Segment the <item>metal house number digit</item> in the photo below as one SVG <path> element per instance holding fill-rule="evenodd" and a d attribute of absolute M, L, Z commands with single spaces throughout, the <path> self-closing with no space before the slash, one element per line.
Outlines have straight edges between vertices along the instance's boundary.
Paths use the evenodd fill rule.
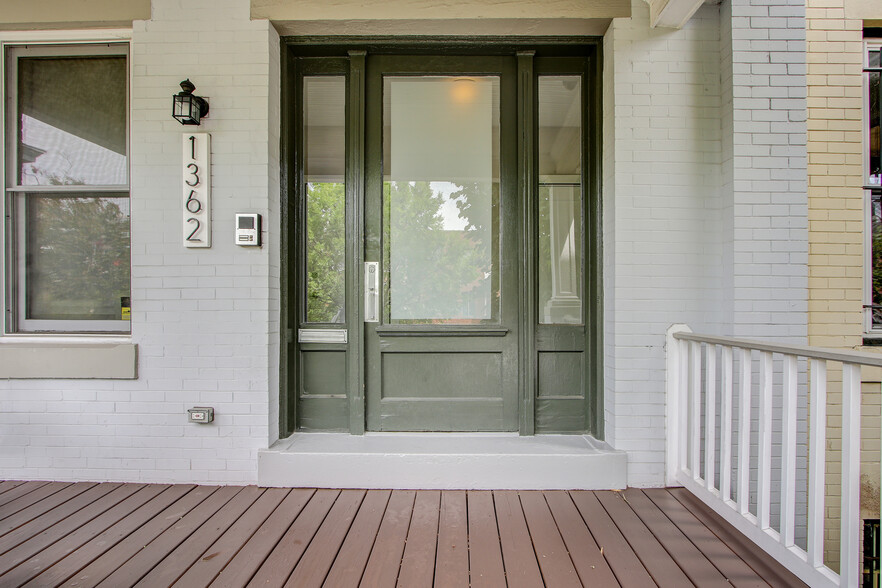
<path fill-rule="evenodd" d="M 183 225 L 183 243 L 185 247 L 210 247 L 211 225 L 210 200 L 210 136 L 206 132 L 183 135 L 183 175 L 182 179 L 183 191 L 182 199 Z"/>

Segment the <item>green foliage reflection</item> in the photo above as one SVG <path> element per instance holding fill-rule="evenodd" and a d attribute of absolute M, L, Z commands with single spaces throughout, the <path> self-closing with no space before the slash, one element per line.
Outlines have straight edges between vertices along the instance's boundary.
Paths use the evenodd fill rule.
<path fill-rule="evenodd" d="M 386 319 L 399 323 L 475 323 L 495 319 L 498 306 L 498 291 L 496 265 L 496 232 L 493 219 L 498 215 L 496 186 L 480 182 L 455 184 L 423 181 L 407 182 L 384 182 L 385 303 Z M 459 217 L 455 219 L 448 201 L 454 202 Z M 443 184 L 452 189 L 446 193 L 438 187 Z"/>
<path fill-rule="evenodd" d="M 130 252 L 129 199 L 122 197 L 53 197 L 32 195 L 28 197 L 27 216 L 28 237 L 27 258 L 27 316 L 31 319 L 58 320 L 121 320 L 121 298 L 130 296 Z"/>
<path fill-rule="evenodd" d="M 340 323 L 344 322 L 345 281 L 345 185 L 341 183 L 325 182 L 311 182 L 307 184 L 306 245 L 307 284 L 306 315 L 307 322 L 317 322 Z"/>

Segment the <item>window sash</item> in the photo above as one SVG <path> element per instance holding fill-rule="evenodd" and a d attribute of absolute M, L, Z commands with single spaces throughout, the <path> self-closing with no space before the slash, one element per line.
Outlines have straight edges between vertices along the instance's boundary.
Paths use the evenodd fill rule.
<path fill-rule="evenodd" d="M 128 42 L 100 43 L 12 46 L 5 48 L 6 79 L 5 140 L 6 153 L 5 172 L 7 222 L 6 229 L 6 280 L 7 314 L 4 331 L 15 333 L 89 333 L 125 334 L 131 331 L 131 320 L 52 320 L 27 318 L 27 242 L 26 201 L 29 193 L 51 194 L 60 197 L 99 196 L 103 193 L 112 193 L 118 197 L 128 197 L 130 189 L 130 90 L 131 64 Z M 126 67 L 124 95 L 116 97 L 125 101 L 125 183 L 112 185 L 22 185 L 19 165 L 19 144 L 20 134 L 18 80 L 18 59 L 25 57 L 69 58 L 67 57 L 122 56 L 126 61 Z"/>

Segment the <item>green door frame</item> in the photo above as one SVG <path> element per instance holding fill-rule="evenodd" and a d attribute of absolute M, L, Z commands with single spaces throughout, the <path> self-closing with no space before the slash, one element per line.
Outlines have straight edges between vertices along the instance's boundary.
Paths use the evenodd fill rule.
<path fill-rule="evenodd" d="M 587 37 L 531 38 L 381 38 L 300 37 L 283 39 L 282 58 L 281 178 L 282 182 L 282 271 L 281 316 L 283 337 L 280 362 L 280 436 L 286 436 L 299 428 L 311 429 L 300 420 L 302 373 L 299 360 L 303 351 L 345 353 L 345 396 L 309 399 L 332 403 L 347 414 L 330 428 L 361 435 L 365 431 L 364 356 L 362 291 L 365 236 L 362 224 L 353 219 L 364 219 L 366 122 L 363 108 L 347 108 L 346 189 L 347 240 L 346 245 L 346 326 L 349 336 L 347 345 L 296 342 L 302 314 L 302 269 L 296 252 L 302 251 L 302 210 L 297 186 L 303 186 L 298 144 L 302 134 L 298 113 L 303 63 L 332 63 L 329 73 L 346 75 L 348 104 L 364 104 L 367 56 L 375 54 L 403 54 L 508 55 L 516 59 L 518 111 L 518 194 L 523 252 L 538 252 L 535 233 L 537 209 L 537 75 L 572 72 L 572 63 L 581 59 L 583 75 L 583 225 L 584 327 L 580 335 L 538 325 L 536 254 L 523 255 L 519 269 L 521 288 L 520 304 L 519 433 L 527 435 L 550 430 L 536 425 L 537 393 L 539 382 L 539 352 L 555 349 L 560 344 L 583 353 L 584 425 L 583 431 L 603 439 L 602 261 L 600 148 L 601 144 L 600 39 Z"/>

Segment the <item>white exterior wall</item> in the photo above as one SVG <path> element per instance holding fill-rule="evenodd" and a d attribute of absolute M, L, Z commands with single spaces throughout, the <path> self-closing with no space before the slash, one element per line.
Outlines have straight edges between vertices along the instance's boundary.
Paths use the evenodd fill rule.
<path fill-rule="evenodd" d="M 665 436 L 665 332 L 672 323 L 687 322 L 697 330 L 718 330 L 722 251 L 719 236 L 721 129 L 720 120 L 719 7 L 703 6 L 682 30 L 650 29 L 648 5 L 638 0 L 632 4 L 632 19 L 615 19 L 604 45 L 605 69 L 614 71 L 614 87 L 605 86 L 605 163 L 614 156 L 614 171 L 604 169 L 605 303 L 615 309 L 607 314 L 605 346 L 615 363 L 606 367 L 606 433 L 617 449 L 629 451 L 629 486 L 648 486 L 664 484 Z"/>
<path fill-rule="evenodd" d="M 663 485 L 665 425 L 665 331 L 672 323 L 686 323 L 699 332 L 805 342 L 807 315 L 807 233 L 804 10 L 797 3 L 741 0 L 727 1 L 721 6 L 703 6 L 682 30 L 650 29 L 646 4 L 634 1 L 631 19 L 615 19 L 604 42 L 605 76 L 614 80 L 604 86 L 604 274 L 606 314 L 606 434 L 617 449 L 629 451 L 629 485 Z"/>
<path fill-rule="evenodd" d="M 131 56 L 132 341 L 139 346 L 138 379 L 131 381 L 85 380 L 9 380 L 0 382 L 0 478 L 73 480 L 178 481 L 209 483 L 255 483 L 258 451 L 278 435 L 279 278 L 279 37 L 268 21 L 250 21 L 249 0 L 153 0 L 152 20 L 134 22 Z M 212 248 L 186 250 L 181 243 L 181 186 L 182 134 L 189 129 L 212 134 Z M 198 129 L 183 127 L 171 118 L 171 96 L 188 77 L 210 102 L 210 115 Z M 264 247 L 248 249 L 232 245 L 235 212 L 260 212 L 264 219 Z M 187 408 L 203 405 L 216 408 L 214 425 L 187 424 Z"/>

